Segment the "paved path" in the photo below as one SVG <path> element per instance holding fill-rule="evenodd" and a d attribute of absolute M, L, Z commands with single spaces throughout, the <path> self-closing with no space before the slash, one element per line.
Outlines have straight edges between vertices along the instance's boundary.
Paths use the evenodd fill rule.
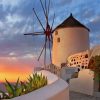
<path fill-rule="evenodd" d="M 91 96 L 79 93 L 73 92 L 71 90 L 70 95 L 70 100 L 100 100 L 100 98 L 98 98 Z"/>

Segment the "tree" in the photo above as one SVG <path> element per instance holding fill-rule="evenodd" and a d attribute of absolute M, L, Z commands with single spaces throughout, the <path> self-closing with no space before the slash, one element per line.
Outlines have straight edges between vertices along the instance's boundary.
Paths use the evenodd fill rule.
<path fill-rule="evenodd" d="M 100 93 L 100 55 L 98 55 L 96 56 L 91 58 L 89 62 L 88 68 L 92 70 L 93 72 L 94 70 L 94 80 L 98 82 L 99 84 L 98 92 L 99 91 Z"/>

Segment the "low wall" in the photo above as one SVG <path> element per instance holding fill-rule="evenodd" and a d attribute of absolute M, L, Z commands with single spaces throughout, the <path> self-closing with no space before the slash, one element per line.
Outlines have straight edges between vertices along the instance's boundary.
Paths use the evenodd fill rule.
<path fill-rule="evenodd" d="M 54 78 L 55 78 L 55 82 L 54 79 L 53 79 L 52 84 L 51 81 L 49 81 L 50 83 L 50 84 L 46 86 L 32 92 L 18 97 L 11 99 L 12 100 L 69 100 L 69 87 L 67 83 L 63 80 L 58 78 L 56 81 L 56 78 L 58 76 L 54 76 L 56 75 L 49 73 L 51 72 L 45 71 L 41 71 L 44 73 L 46 73 L 44 74 L 48 77 L 48 81 L 49 80 L 52 80 L 51 77 Z"/>
<path fill-rule="evenodd" d="M 85 70 L 81 70 L 79 73 L 78 78 L 72 79 L 70 81 L 70 90 L 77 92 L 84 93 L 84 94 L 93 95 L 94 89 L 94 84 L 93 75 L 94 77 L 93 73 L 94 72 L 92 72 L 88 69 L 83 69 Z"/>

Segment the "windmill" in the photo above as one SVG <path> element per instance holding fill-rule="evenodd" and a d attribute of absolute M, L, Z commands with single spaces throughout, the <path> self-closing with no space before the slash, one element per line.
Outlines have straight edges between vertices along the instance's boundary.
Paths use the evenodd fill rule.
<path fill-rule="evenodd" d="M 47 47 L 47 42 L 49 45 L 50 59 L 50 60 L 52 64 L 51 50 L 53 42 L 53 36 L 52 36 L 55 29 L 53 29 L 53 27 L 55 19 L 55 13 L 54 13 L 51 25 L 50 26 L 49 18 L 50 6 L 51 2 L 52 1 L 48 0 L 48 2 L 45 0 L 44 5 L 42 0 L 39 0 L 43 11 L 43 13 L 45 17 L 44 17 L 46 21 L 45 22 L 46 25 L 45 28 L 41 21 L 35 9 L 33 7 L 33 11 L 40 25 L 41 25 L 42 31 L 38 32 L 29 33 L 23 34 L 25 35 L 40 36 L 44 35 L 46 37 L 44 38 L 45 40 L 44 46 L 43 46 L 39 56 L 38 59 L 39 62 L 41 56 L 44 50 L 44 66 L 46 63 L 46 55 L 47 49 L 46 51 Z"/>

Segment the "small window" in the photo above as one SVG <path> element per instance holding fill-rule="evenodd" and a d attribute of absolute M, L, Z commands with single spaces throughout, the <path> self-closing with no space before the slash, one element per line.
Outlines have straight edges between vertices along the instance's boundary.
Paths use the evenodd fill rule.
<path fill-rule="evenodd" d="M 76 64 L 76 62 L 73 63 Z"/>
<path fill-rule="evenodd" d="M 86 53 L 85 58 L 88 58 L 88 54 L 87 55 Z"/>
<path fill-rule="evenodd" d="M 73 62 L 73 59 L 70 61 Z"/>
<path fill-rule="evenodd" d="M 60 42 L 60 38 L 57 38 L 57 42 Z"/>
<path fill-rule="evenodd" d="M 82 66 L 82 69 L 84 69 L 84 66 Z"/>
<path fill-rule="evenodd" d="M 76 65 L 79 67 L 80 67 L 80 65 Z"/>
<path fill-rule="evenodd" d="M 55 35 L 58 35 L 58 31 L 55 31 Z"/>

